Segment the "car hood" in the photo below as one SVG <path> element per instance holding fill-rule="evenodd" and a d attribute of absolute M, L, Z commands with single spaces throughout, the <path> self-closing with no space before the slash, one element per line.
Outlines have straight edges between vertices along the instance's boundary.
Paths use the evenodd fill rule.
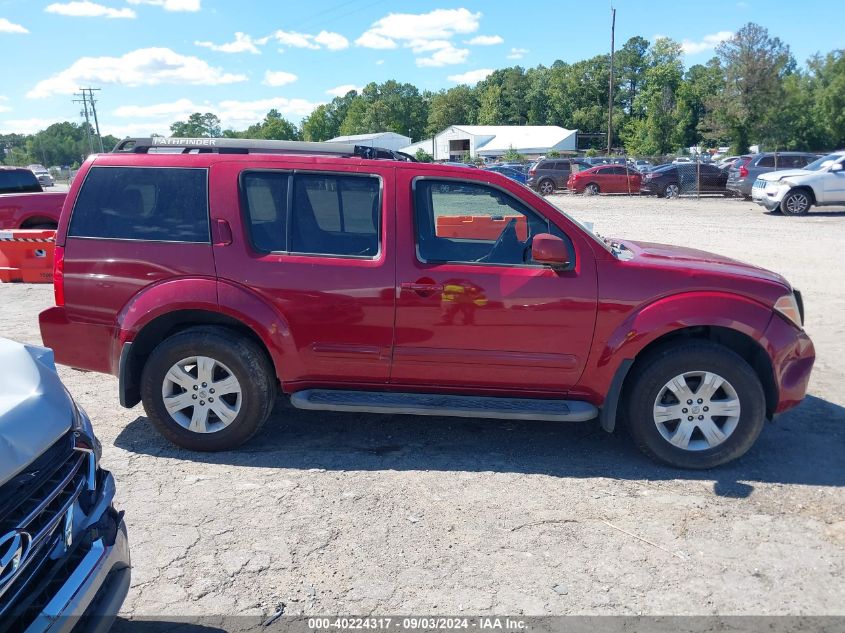
<path fill-rule="evenodd" d="M 795 169 L 793 170 L 785 170 L 769 172 L 758 176 L 759 179 L 767 181 L 777 181 L 787 177 L 811 175 L 816 172 L 800 169 Z"/>
<path fill-rule="evenodd" d="M 779 274 L 763 268 L 720 255 L 692 248 L 662 244 L 627 240 L 617 240 L 629 249 L 640 262 L 647 262 L 662 266 L 676 266 L 702 273 L 713 273 L 721 275 L 741 276 L 781 285 L 787 289 L 792 290 L 789 282 Z"/>
<path fill-rule="evenodd" d="M 0 485 L 17 475 L 71 429 L 74 413 L 74 404 L 57 375 L 52 351 L 46 348 L 26 345 L 0 338 L 0 364 L 4 369 L 3 376 L 0 380 Z"/>

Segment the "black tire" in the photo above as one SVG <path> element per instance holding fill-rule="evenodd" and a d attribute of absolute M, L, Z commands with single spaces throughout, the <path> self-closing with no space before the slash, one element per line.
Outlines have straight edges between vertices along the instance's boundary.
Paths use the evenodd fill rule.
<path fill-rule="evenodd" d="M 812 201 L 809 193 L 803 189 L 797 189 L 788 192 L 781 201 L 780 210 L 784 215 L 793 216 L 803 215 L 807 213 L 812 205 Z"/>
<path fill-rule="evenodd" d="M 538 191 L 541 195 L 545 196 L 553 194 L 556 188 L 553 179 L 546 178 L 539 181 L 538 186 Z"/>
<path fill-rule="evenodd" d="M 252 438 L 267 420 L 272 411 L 277 391 L 275 373 L 265 353 L 256 343 L 227 329 L 213 326 L 198 326 L 178 333 L 164 340 L 153 350 L 143 369 L 141 383 L 141 396 L 147 416 L 159 432 L 167 439 L 178 446 L 194 451 L 217 451 L 234 449 Z M 240 410 L 228 426 L 211 433 L 194 432 L 179 424 L 165 408 L 162 390 L 166 374 L 179 361 L 193 356 L 205 356 L 225 365 L 238 380 L 241 390 Z"/>
<path fill-rule="evenodd" d="M 688 469 L 703 469 L 715 467 L 738 458 L 747 452 L 757 439 L 765 423 L 765 398 L 760 379 L 746 361 L 734 352 L 720 345 L 707 341 L 693 341 L 662 347 L 636 364 L 625 386 L 625 417 L 630 434 L 639 448 L 651 458 L 672 466 Z M 734 389 L 740 404 L 740 414 L 734 430 L 720 444 L 701 450 L 687 450 L 671 444 L 661 433 L 654 417 L 654 407 L 665 386 L 673 378 L 685 373 L 700 371 L 712 372 L 725 379 Z M 692 435 L 702 434 L 697 426 Z"/>
<path fill-rule="evenodd" d="M 663 189 L 661 194 L 663 198 L 669 199 L 673 199 L 679 197 L 680 193 L 680 188 L 678 183 L 668 183 Z"/>
<path fill-rule="evenodd" d="M 596 195 L 600 193 L 600 189 L 597 183 L 589 183 L 584 190 L 585 195 Z"/>

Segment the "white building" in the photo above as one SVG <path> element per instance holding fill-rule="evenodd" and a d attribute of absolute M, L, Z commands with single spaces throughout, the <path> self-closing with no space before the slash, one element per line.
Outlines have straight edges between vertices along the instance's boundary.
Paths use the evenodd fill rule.
<path fill-rule="evenodd" d="M 563 151 L 576 151 L 577 130 L 569 130 L 556 126 L 502 126 L 452 125 L 436 135 L 433 140 L 434 159 L 460 161 L 467 151 L 471 157 L 499 157 L 512 149 L 528 158 L 547 154 L 550 150 Z M 402 147 L 401 151 L 413 154 L 420 145 L 431 154 L 432 141 L 428 140 L 409 146 Z"/>
<path fill-rule="evenodd" d="M 339 136 L 326 141 L 328 142 L 352 144 L 370 147 L 377 147 L 390 150 L 397 150 L 410 144 L 412 140 L 410 137 L 392 132 L 382 132 L 376 133 L 353 135 Z"/>

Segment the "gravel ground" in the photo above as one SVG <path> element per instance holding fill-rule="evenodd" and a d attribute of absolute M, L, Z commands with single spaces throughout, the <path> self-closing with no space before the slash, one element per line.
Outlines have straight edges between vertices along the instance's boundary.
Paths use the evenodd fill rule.
<path fill-rule="evenodd" d="M 134 565 L 132 587 L 123 609 L 126 616 L 270 614 L 283 602 L 287 613 L 708 614 L 845 614 L 845 431 L 845 361 L 845 211 L 819 213 L 798 219 L 767 215 L 749 202 L 715 199 L 669 201 L 643 198 L 554 196 L 554 202 L 606 235 L 681 244 L 725 254 L 780 271 L 804 292 L 808 330 L 817 345 L 818 359 L 807 402 L 767 427 L 754 449 L 741 461 L 708 473 L 678 471 L 651 464 L 622 435 L 607 435 L 589 423 L 582 425 L 298 412 L 282 401 L 262 434 L 239 452 L 192 454 L 165 443 L 147 423 L 140 407 L 127 411 L 118 406 L 116 378 L 60 368 L 66 385 L 91 415 L 104 446 L 104 465 L 118 477 L 118 505 L 126 511 Z M 37 313 L 52 303 L 51 287 L 10 285 L 0 287 L 0 335 L 38 343 Z"/>

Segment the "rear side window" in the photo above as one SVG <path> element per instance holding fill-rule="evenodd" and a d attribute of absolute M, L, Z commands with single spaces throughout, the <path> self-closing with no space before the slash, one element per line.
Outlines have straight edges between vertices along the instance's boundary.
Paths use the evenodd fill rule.
<path fill-rule="evenodd" d="M 758 167 L 775 167 L 775 159 L 773 155 L 768 155 L 760 158 L 757 164 Z"/>
<path fill-rule="evenodd" d="M 68 233 L 70 237 L 206 243 L 210 242 L 209 231 L 207 188 L 207 171 L 203 169 L 108 167 L 91 167 L 75 204 Z"/>
<path fill-rule="evenodd" d="M 29 170 L 19 169 L 8 170 L 4 169 L 0 169 L 0 194 L 13 193 L 25 193 L 38 192 L 42 191 L 41 187 L 36 177 L 33 172 Z"/>
<path fill-rule="evenodd" d="M 295 174 L 280 172 L 245 172 L 241 181 L 241 197 L 249 224 L 253 247 L 260 252 L 280 252 L 359 257 L 374 257 L 379 253 L 381 205 L 380 180 L 373 176 L 350 176 L 330 174 Z"/>

